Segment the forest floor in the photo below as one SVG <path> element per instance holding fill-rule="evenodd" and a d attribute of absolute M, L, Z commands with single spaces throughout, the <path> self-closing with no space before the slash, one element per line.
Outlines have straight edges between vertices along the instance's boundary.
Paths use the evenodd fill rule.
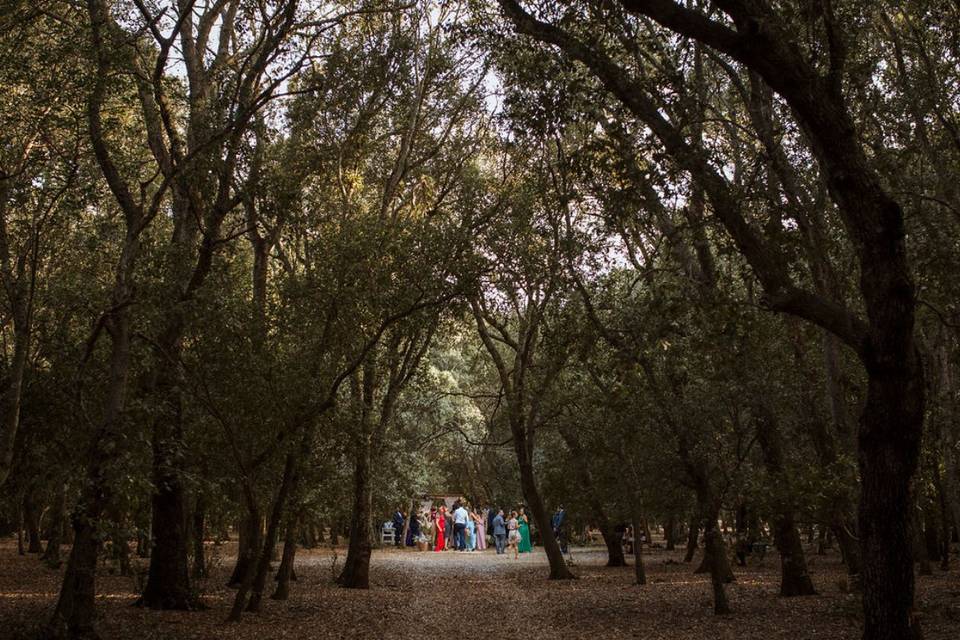
<path fill-rule="evenodd" d="M 98 582 L 99 633 L 104 640 L 132 640 L 330 638 L 492 638 L 516 635 L 525 638 L 755 639 L 760 640 L 859 639 L 861 620 L 859 596 L 845 592 L 844 570 L 836 555 L 808 556 L 818 596 L 788 599 L 777 597 L 779 562 L 775 552 L 736 569 L 737 582 L 727 588 L 734 614 L 714 617 L 708 577 L 692 574 L 693 566 L 676 562 L 680 553 L 654 549 L 645 551 L 648 585 L 635 587 L 633 568 L 604 568 L 605 554 L 600 548 L 573 548 L 574 568 L 578 581 L 548 582 L 546 557 L 540 549 L 518 560 L 492 553 L 418 552 L 410 550 L 376 550 L 372 559 L 370 591 L 340 590 L 331 580 L 343 559 L 343 549 L 299 550 L 290 600 L 282 602 L 265 599 L 261 614 L 246 614 L 240 624 L 224 623 L 235 592 L 224 587 L 236 545 L 210 546 L 212 575 L 197 586 L 208 609 L 194 612 L 156 612 L 133 607 L 138 579 L 108 575 L 108 564 Z M 55 603 L 61 572 L 46 569 L 35 556 L 18 556 L 14 542 L 0 540 L 0 638 L 32 638 Z M 934 570 L 934 575 L 918 577 L 917 602 L 927 640 L 960 638 L 960 572 Z"/>

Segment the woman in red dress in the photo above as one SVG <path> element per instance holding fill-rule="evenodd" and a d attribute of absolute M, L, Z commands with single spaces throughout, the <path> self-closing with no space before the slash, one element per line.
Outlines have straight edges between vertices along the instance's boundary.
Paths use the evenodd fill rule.
<path fill-rule="evenodd" d="M 445 547 L 445 506 L 441 506 L 436 515 L 435 525 L 437 529 L 436 541 L 434 551 L 443 551 Z"/>

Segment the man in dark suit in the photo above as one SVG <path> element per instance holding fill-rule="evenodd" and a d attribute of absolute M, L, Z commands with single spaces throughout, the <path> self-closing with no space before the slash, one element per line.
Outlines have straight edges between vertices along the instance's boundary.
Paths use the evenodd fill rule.
<path fill-rule="evenodd" d="M 495 541 L 496 553 L 499 555 L 505 553 L 505 548 L 507 532 L 503 511 L 499 510 L 492 520 L 492 525 L 491 530 Z"/>
<path fill-rule="evenodd" d="M 394 542 L 396 547 L 401 546 L 405 519 L 402 510 L 398 507 L 392 518 L 392 522 L 394 530 Z"/>
<path fill-rule="evenodd" d="M 552 527 L 554 535 L 561 549 L 562 553 L 568 553 L 567 543 L 564 534 L 563 528 L 565 524 L 566 514 L 563 506 L 561 505 L 552 517 Z"/>

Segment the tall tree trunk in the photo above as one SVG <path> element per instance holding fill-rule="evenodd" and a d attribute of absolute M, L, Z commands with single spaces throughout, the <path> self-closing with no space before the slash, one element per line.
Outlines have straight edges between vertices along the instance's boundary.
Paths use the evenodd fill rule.
<path fill-rule="evenodd" d="M 7 380 L 0 396 L 0 422 L 0 476 L 0 488 L 6 482 L 12 468 L 16 438 L 20 423 L 21 403 L 24 376 L 29 354 L 30 330 L 29 292 L 25 288 L 25 276 L 21 275 L 17 283 L 5 283 L 13 290 L 17 290 L 13 301 L 14 309 L 13 317 L 14 331 L 14 353 L 9 369 L 5 372 Z"/>
<path fill-rule="evenodd" d="M 720 500 L 712 492 L 705 476 L 701 474 L 693 477 L 696 484 L 697 501 L 704 533 L 704 553 L 702 562 L 695 573 L 710 573 L 714 595 L 715 613 L 729 613 L 729 607 L 723 587 L 724 584 L 733 582 L 735 579 L 726 550 L 726 546 L 718 526 L 718 520 L 720 512 Z"/>
<path fill-rule="evenodd" d="M 606 547 L 608 559 L 606 566 L 611 567 L 623 567 L 627 565 L 623 550 L 623 545 L 621 539 L 610 525 L 608 520 L 599 528 Z"/>
<path fill-rule="evenodd" d="M 253 573 L 258 554 L 262 544 L 262 534 L 259 510 L 256 505 L 251 505 L 247 500 L 246 513 L 241 520 L 238 530 L 238 550 L 236 563 L 228 583 L 229 587 L 239 587 L 249 573 Z"/>
<path fill-rule="evenodd" d="M 178 318 L 170 321 L 159 344 L 163 346 L 157 356 L 159 360 L 148 384 L 148 393 L 159 400 L 161 407 L 160 414 L 153 422 L 153 468 L 154 490 L 152 501 L 153 544 L 146 586 L 139 603 L 151 609 L 188 610 L 193 607 L 188 568 L 188 528 L 182 470 L 184 454 L 183 448 L 182 401 L 178 387 L 176 365 L 171 359 L 178 356 L 182 322 Z"/>
<path fill-rule="evenodd" d="M 281 519 L 289 496 L 293 490 L 298 462 L 295 453 L 289 453 L 286 458 L 280 486 L 273 504 L 262 548 L 258 552 L 255 571 L 248 571 L 246 576 L 238 591 L 228 620 L 234 622 L 240 621 L 243 610 L 254 612 L 259 611 L 273 549 L 276 544 Z M 312 429 L 304 439 L 308 442 Z"/>
<path fill-rule="evenodd" d="M 637 585 L 645 585 L 647 581 L 643 557 L 643 544 L 639 535 L 643 522 L 642 507 L 638 498 L 634 496 L 632 510 L 632 521 L 634 533 L 634 540 L 633 547 L 635 559 L 634 565 L 635 569 L 635 577 Z"/>
<path fill-rule="evenodd" d="M 763 454 L 764 465 L 771 479 L 779 488 L 780 501 L 775 505 L 774 524 L 774 540 L 781 559 L 781 596 L 800 596 L 816 594 L 808 571 L 800 535 L 794 520 L 794 495 L 789 475 L 785 466 L 782 437 L 775 414 L 766 404 L 759 402 L 756 408 L 758 414 L 755 421 L 757 438 Z"/>
<path fill-rule="evenodd" d="M 699 521 L 699 517 L 695 512 L 690 520 L 688 530 L 685 554 L 683 560 L 686 563 L 692 562 L 698 546 L 698 539 L 700 531 Z"/>
<path fill-rule="evenodd" d="M 110 313 L 112 347 L 110 361 L 108 393 L 103 420 L 92 440 L 87 458 L 90 462 L 80 501 L 72 516 L 73 542 L 56 607 L 44 633 L 51 638 L 73 638 L 94 637 L 95 589 L 96 566 L 100 543 L 97 533 L 100 519 L 108 502 L 109 490 L 105 465 L 115 454 L 124 405 L 129 367 L 130 323 L 127 307 L 129 291 L 122 276 L 130 270 L 120 268 L 114 298 L 114 307 Z M 121 260 L 121 266 L 132 262 L 138 246 L 128 238 Z"/>
<path fill-rule="evenodd" d="M 548 516 L 537 486 L 531 457 L 527 447 L 526 433 L 524 427 L 513 428 L 515 447 L 519 460 L 521 488 L 525 500 L 537 524 L 550 566 L 550 580 L 575 578 L 568 568 L 559 545 L 552 531 L 551 520 Z"/>
<path fill-rule="evenodd" d="M 272 594 L 271 599 L 278 600 L 287 600 L 289 596 L 289 584 L 291 580 L 296 580 L 294 568 L 295 552 L 296 554 L 297 520 L 295 517 L 291 517 L 287 525 L 281 562 L 277 572 L 276 578 L 277 584 L 275 592 Z"/>
<path fill-rule="evenodd" d="M 775 519 L 774 526 L 774 540 L 781 557 L 781 580 L 780 595 L 786 597 L 812 595 L 816 594 L 806 563 L 800 535 L 793 518 L 793 512 L 780 513 Z"/>
<path fill-rule="evenodd" d="M 724 562 L 726 555 L 721 533 L 716 525 L 716 521 L 706 523 L 704 536 L 705 542 L 705 555 L 710 564 L 710 572 L 714 603 L 714 614 L 723 615 L 731 612 L 724 588 L 725 578 L 724 574 L 729 570 L 729 561 Z"/>
<path fill-rule="evenodd" d="M 858 516 L 862 569 L 863 600 L 865 617 L 864 637 L 873 640 L 889 640 L 921 637 L 919 623 L 913 608 L 915 588 L 910 514 L 913 507 L 911 485 L 918 461 L 924 409 L 923 375 L 919 367 L 919 356 L 912 347 L 904 354 L 902 340 L 909 342 L 913 327 L 911 312 L 908 335 L 897 341 L 887 325 L 877 334 L 893 342 L 888 345 L 878 339 L 876 361 L 868 365 L 868 395 L 859 430 L 859 464 L 862 488 Z M 882 307 L 887 308 L 891 301 L 885 301 Z"/>
<path fill-rule="evenodd" d="M 343 570 L 337 580 L 338 584 L 346 588 L 365 589 L 369 588 L 369 566 L 372 549 L 371 531 L 372 505 L 372 497 L 370 483 L 370 463 L 371 453 L 369 439 L 363 439 L 355 458 L 354 473 L 354 501 L 350 525 L 349 543 L 347 556 Z"/>
<path fill-rule="evenodd" d="M 52 618 L 45 632 L 48 638 L 97 638 L 94 631 L 95 595 L 95 577 L 97 558 L 100 542 L 96 535 L 96 527 L 89 515 L 77 512 L 73 518 L 74 539 L 58 601 Z M 94 497 L 84 500 L 86 506 L 95 508 L 101 514 L 104 506 L 102 499 Z"/>
<path fill-rule="evenodd" d="M 61 558 L 61 547 L 63 536 L 63 525 L 66 509 L 66 485 L 61 483 L 58 488 L 51 514 L 51 518 L 49 526 L 49 535 L 46 548 L 43 557 L 44 562 L 51 568 L 59 568 L 62 563 Z"/>
<path fill-rule="evenodd" d="M 671 512 L 664 526 L 664 533 L 666 548 L 667 551 L 671 551 L 675 550 L 676 534 L 676 520 L 675 515 Z"/>
<path fill-rule="evenodd" d="M 40 553 L 42 550 L 42 546 L 39 527 L 39 510 L 33 499 L 33 495 L 29 492 L 24 496 L 23 506 L 24 522 L 26 526 L 28 544 L 27 553 Z"/>
<path fill-rule="evenodd" d="M 158 403 L 159 413 L 153 421 L 153 474 L 154 490 L 151 503 L 152 536 L 153 540 L 147 582 L 139 602 L 143 606 L 154 609 L 177 610 L 188 610 L 193 607 L 188 568 L 189 530 L 182 470 L 186 451 L 183 441 L 183 402 L 181 397 L 178 362 L 184 325 L 183 308 L 175 302 L 165 319 L 165 327 L 155 346 L 156 363 L 144 380 L 144 394 Z M 173 252 L 179 256 L 182 249 Z"/>
<path fill-rule="evenodd" d="M 715 560 L 711 555 L 711 547 L 705 543 L 703 556 L 700 563 L 694 573 L 699 574 L 711 573 L 715 570 L 719 571 L 720 578 L 722 583 L 730 583 L 735 581 L 735 579 L 727 552 L 726 545 L 723 539 L 723 535 L 715 519 L 711 520 L 708 519 L 704 524 L 703 530 L 705 538 L 711 526 L 717 530 L 718 534 L 718 540 L 714 542 L 714 547 L 722 550 L 721 556 Z"/>

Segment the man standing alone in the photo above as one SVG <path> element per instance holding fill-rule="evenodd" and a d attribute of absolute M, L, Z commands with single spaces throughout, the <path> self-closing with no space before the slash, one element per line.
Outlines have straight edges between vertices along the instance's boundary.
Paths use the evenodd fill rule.
<path fill-rule="evenodd" d="M 505 550 L 506 534 L 507 534 L 503 511 L 499 510 L 496 515 L 492 520 L 492 531 L 495 541 L 496 553 L 501 556 Z"/>
<path fill-rule="evenodd" d="M 568 551 L 563 529 L 565 524 L 566 514 L 563 506 L 561 505 L 552 517 L 552 527 L 554 536 L 561 548 L 561 553 L 567 553 Z"/>
<path fill-rule="evenodd" d="M 461 503 L 454 512 L 454 538 L 457 551 L 462 551 L 466 550 L 465 531 L 469 516 L 468 512 Z"/>
<path fill-rule="evenodd" d="M 394 542 L 396 547 L 401 547 L 403 532 L 405 521 L 405 517 L 401 509 L 399 506 L 393 515 L 392 521 L 394 532 Z"/>

